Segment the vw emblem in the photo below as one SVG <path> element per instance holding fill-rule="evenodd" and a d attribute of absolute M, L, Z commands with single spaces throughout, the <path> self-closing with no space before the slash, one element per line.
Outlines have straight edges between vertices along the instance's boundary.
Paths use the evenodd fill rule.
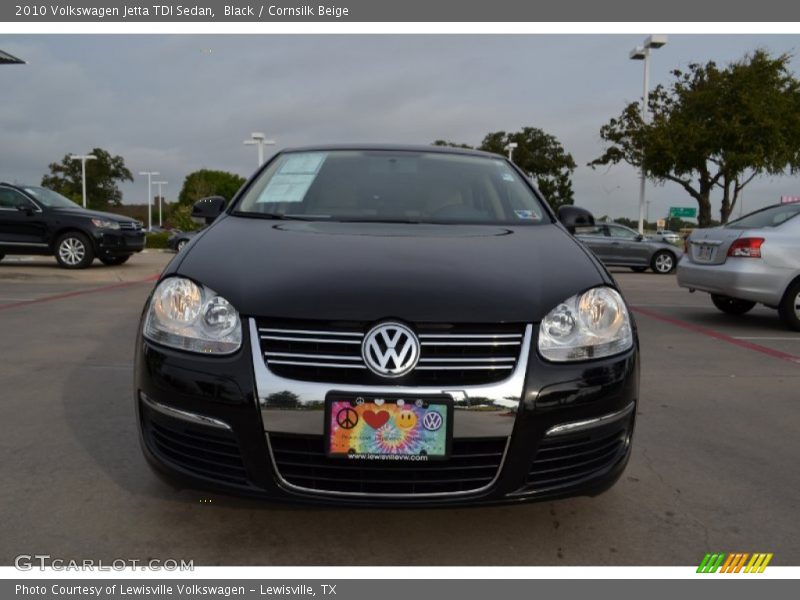
<path fill-rule="evenodd" d="M 371 329 L 366 335 L 362 344 L 362 357 L 367 367 L 373 372 L 383 377 L 392 378 L 400 377 L 412 371 L 419 360 L 420 346 L 418 339 L 412 330 L 403 324 L 395 322 L 384 322 Z"/>
<path fill-rule="evenodd" d="M 436 411 L 429 411 L 424 414 L 423 420 L 423 425 L 426 430 L 431 431 L 436 431 L 441 428 L 443 422 L 442 417 L 440 413 Z"/>

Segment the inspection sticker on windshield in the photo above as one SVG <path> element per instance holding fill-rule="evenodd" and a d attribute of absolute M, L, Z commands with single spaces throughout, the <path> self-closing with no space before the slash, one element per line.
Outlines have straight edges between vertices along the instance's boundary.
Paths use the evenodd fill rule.
<path fill-rule="evenodd" d="M 519 219 L 524 220 L 535 220 L 539 217 L 532 210 L 526 209 L 515 209 L 514 212 Z"/>
<path fill-rule="evenodd" d="M 304 153 L 288 156 L 273 177 L 258 199 L 256 203 L 279 203 L 284 202 L 298 203 L 303 201 L 308 190 L 313 183 L 322 165 L 327 157 L 327 153 L 319 152 L 317 153 Z"/>

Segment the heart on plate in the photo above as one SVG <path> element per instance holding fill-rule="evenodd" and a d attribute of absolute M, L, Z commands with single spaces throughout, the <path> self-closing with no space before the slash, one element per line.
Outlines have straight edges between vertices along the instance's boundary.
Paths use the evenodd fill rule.
<path fill-rule="evenodd" d="M 378 429 L 387 423 L 390 417 L 389 411 L 383 410 L 377 412 L 370 410 L 366 410 L 363 414 L 364 421 L 374 429 Z"/>
<path fill-rule="evenodd" d="M 376 399 L 374 399 L 374 404 L 378 406 L 380 406 L 384 404 L 385 400 L 380 398 Z"/>

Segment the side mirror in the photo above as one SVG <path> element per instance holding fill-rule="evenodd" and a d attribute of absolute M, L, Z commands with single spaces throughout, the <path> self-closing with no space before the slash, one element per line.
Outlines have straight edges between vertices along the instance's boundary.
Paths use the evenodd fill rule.
<path fill-rule="evenodd" d="M 206 224 L 210 224 L 223 213 L 227 200 L 220 196 L 212 196 L 199 200 L 193 204 L 191 217 L 204 220 Z"/>
<path fill-rule="evenodd" d="M 16 206 L 17 210 L 24 213 L 28 216 L 32 216 L 34 214 L 34 210 L 32 206 L 29 204 L 25 203 L 21 203 Z"/>
<path fill-rule="evenodd" d="M 642 234 L 637 234 L 635 240 L 639 242 L 643 241 L 645 238 L 646 237 Z"/>
<path fill-rule="evenodd" d="M 585 209 L 570 205 L 563 205 L 558 208 L 557 214 L 558 219 L 571 234 L 574 234 L 577 227 L 589 227 L 594 225 L 595 221 L 592 213 Z"/>

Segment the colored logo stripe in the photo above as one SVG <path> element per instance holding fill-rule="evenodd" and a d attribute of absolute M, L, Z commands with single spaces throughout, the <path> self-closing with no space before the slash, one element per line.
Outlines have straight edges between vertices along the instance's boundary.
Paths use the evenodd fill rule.
<path fill-rule="evenodd" d="M 706 553 L 696 572 L 701 573 L 715 573 L 719 570 L 720 573 L 763 573 L 773 556 L 773 553 L 756 553 L 752 554 L 746 553 Z"/>

